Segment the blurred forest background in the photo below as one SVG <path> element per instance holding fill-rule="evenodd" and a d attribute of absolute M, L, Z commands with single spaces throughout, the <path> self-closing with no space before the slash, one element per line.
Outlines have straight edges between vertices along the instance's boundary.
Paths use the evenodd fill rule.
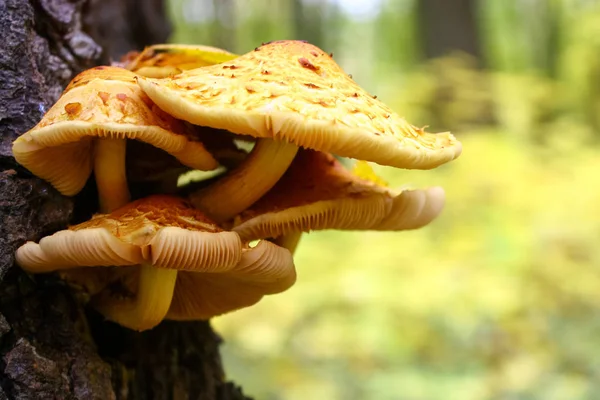
<path fill-rule="evenodd" d="M 328 51 L 358 83 L 390 105 L 413 124 L 435 131 L 450 130 L 464 143 L 464 154 L 456 161 L 432 171 L 408 171 L 375 167 L 392 186 L 442 185 L 447 191 L 447 207 L 440 218 L 424 230 L 396 233 L 319 231 L 303 237 L 296 257 L 299 282 L 285 294 L 265 298 L 260 304 L 213 321 L 226 340 L 224 354 L 227 373 L 258 399 L 378 399 L 570 399 L 597 399 L 600 394 L 600 244 L 600 26 L 600 2 L 585 0 L 169 0 L 169 12 L 176 27 L 172 42 L 211 44 L 242 54 L 271 39 L 305 39 Z"/>

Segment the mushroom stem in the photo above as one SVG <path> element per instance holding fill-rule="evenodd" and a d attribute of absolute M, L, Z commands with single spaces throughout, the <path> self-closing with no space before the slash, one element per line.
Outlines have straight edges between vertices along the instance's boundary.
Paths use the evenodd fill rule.
<path fill-rule="evenodd" d="M 277 141 L 269 139 L 259 139 L 252 151 L 242 164 L 233 170 L 224 177 L 213 184 L 191 195 L 190 200 L 195 207 L 206 213 L 216 222 L 221 223 L 230 219 L 250 206 L 272 188 L 285 172 L 294 158 L 298 150 L 296 145 L 282 141 Z"/>
<path fill-rule="evenodd" d="M 126 204 L 130 201 L 130 195 L 127 183 L 126 172 L 126 139 L 101 138 L 95 140 L 94 171 L 98 192 L 101 213 L 108 213 Z"/>
<path fill-rule="evenodd" d="M 148 264 L 141 264 L 137 293 L 135 299 L 119 299 L 109 294 L 103 293 L 93 305 L 108 319 L 134 330 L 142 331 L 153 328 L 163 320 L 169 310 L 173 296 L 178 271 L 174 269 L 158 268 Z"/>
<path fill-rule="evenodd" d="M 274 243 L 279 246 L 287 249 L 293 256 L 302 236 L 302 231 L 293 231 L 282 235 L 278 237 L 273 240 Z"/>

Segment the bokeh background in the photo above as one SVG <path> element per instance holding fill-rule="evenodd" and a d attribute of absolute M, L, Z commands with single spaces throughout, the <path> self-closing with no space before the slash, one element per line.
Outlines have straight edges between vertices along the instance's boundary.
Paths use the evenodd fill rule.
<path fill-rule="evenodd" d="M 435 131 L 451 130 L 464 144 L 464 154 L 456 161 L 432 171 L 408 171 L 376 167 L 376 171 L 393 186 L 441 185 L 447 190 L 448 204 L 442 216 L 427 228 L 410 232 L 392 233 L 327 231 L 304 235 L 297 253 L 298 283 L 286 293 L 266 298 L 256 306 L 216 319 L 213 323 L 226 340 L 223 350 L 227 374 L 257 399 L 461 399 L 600 399 L 600 75 L 600 2 L 585 0 L 170 0 L 169 11 L 175 26 L 172 42 L 211 44 L 242 54 L 269 40 L 305 39 L 328 51 L 358 83 L 390 105 L 413 124 Z"/>

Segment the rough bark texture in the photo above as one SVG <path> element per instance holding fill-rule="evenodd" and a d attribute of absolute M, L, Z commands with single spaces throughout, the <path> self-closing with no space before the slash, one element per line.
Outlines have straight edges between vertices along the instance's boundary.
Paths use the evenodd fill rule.
<path fill-rule="evenodd" d="M 140 49 L 148 45 L 158 43 L 164 43 L 171 31 L 171 24 L 166 18 L 165 4 L 163 0 L 86 0 L 84 5 L 83 18 L 85 29 L 105 50 L 106 56 L 112 59 L 117 59 L 131 49 Z"/>
<path fill-rule="evenodd" d="M 89 1 L 83 0 L 0 0 L 0 116 L 0 399 L 245 399 L 240 390 L 225 382 L 218 349 L 220 340 L 207 323 L 163 323 L 154 330 L 139 334 L 104 321 L 100 316 L 84 307 L 77 294 L 53 276 L 29 276 L 13 265 L 15 249 L 27 240 L 37 240 L 44 235 L 66 226 L 73 218 L 90 213 L 93 202 L 85 192 L 73 200 L 61 196 L 51 187 L 18 166 L 11 155 L 11 142 L 20 134 L 31 128 L 54 102 L 73 75 L 83 69 L 106 61 L 131 48 L 165 40 L 169 27 L 162 12 L 162 2 L 134 0 Z"/>

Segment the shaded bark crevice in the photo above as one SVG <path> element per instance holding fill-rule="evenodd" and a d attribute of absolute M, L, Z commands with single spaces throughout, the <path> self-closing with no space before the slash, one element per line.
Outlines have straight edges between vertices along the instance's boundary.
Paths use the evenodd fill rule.
<path fill-rule="evenodd" d="M 162 1 L 120 0 L 2 0 L 0 7 L 0 104 L 0 399 L 243 399 L 247 398 L 233 384 L 225 382 L 219 351 L 220 339 L 206 322 L 175 323 L 166 321 L 150 332 L 137 333 L 108 322 L 92 310 L 86 309 L 80 295 L 52 275 L 29 276 L 14 265 L 14 251 L 27 240 L 38 240 L 43 236 L 65 227 L 83 215 L 90 215 L 94 208 L 93 191 L 85 191 L 75 199 L 63 197 L 48 184 L 33 176 L 17 164 L 11 154 L 11 142 L 35 125 L 57 99 L 68 82 L 76 73 L 95 65 L 103 64 L 129 50 L 138 49 L 147 44 L 166 41 L 170 26 L 164 15 Z"/>

